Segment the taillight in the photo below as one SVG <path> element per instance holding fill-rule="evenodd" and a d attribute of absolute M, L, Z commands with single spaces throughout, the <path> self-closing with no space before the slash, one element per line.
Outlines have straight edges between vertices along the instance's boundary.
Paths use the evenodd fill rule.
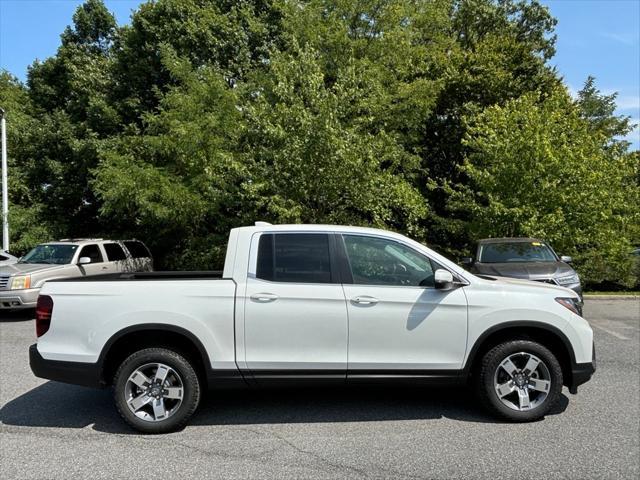
<path fill-rule="evenodd" d="M 52 297 L 45 295 L 38 296 L 35 314 L 36 318 L 36 334 L 38 338 L 43 335 L 49 330 L 53 307 L 53 302 Z"/>

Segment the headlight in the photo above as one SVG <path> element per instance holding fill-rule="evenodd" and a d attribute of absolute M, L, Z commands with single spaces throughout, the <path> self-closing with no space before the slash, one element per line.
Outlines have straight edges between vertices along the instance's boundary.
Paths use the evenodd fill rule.
<path fill-rule="evenodd" d="M 30 288 L 30 282 L 31 278 L 30 275 L 19 275 L 21 276 L 16 276 L 12 278 L 11 286 L 11 290 L 26 289 Z"/>
<path fill-rule="evenodd" d="M 578 315 L 581 316 L 581 312 L 579 300 L 574 298 L 567 298 L 559 297 L 554 300 L 569 310 Z"/>
<path fill-rule="evenodd" d="M 579 275 L 574 273 L 574 274 L 566 276 L 556 278 L 557 283 L 560 285 L 568 285 L 573 284 L 580 283 Z"/>

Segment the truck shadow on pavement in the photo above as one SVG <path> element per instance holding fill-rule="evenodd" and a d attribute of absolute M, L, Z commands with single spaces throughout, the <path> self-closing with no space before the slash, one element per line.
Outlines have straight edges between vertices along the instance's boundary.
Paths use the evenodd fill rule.
<path fill-rule="evenodd" d="M 203 399 L 199 410 L 188 424 L 201 426 L 314 423 L 333 422 L 357 422 L 452 419 L 471 423 L 502 423 L 485 413 L 467 389 L 383 388 L 334 388 L 327 389 L 298 389 L 248 390 L 229 392 L 211 392 Z M 110 390 L 97 390 L 49 381 L 10 401 L 0 409 L 0 420 L 4 425 L 23 427 L 79 428 L 90 426 L 96 431 L 121 434 L 133 434 L 137 433 L 126 426 L 117 413 L 113 404 Z M 550 415 L 559 414 L 567 408 L 568 399 L 563 393 Z"/>

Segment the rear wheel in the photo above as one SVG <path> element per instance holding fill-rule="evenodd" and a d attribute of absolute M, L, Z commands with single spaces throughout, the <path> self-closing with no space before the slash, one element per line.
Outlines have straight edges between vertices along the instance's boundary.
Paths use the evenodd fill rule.
<path fill-rule="evenodd" d="M 557 401 L 561 393 L 563 381 L 560 364 L 551 351 L 536 342 L 525 340 L 515 340 L 500 344 L 487 352 L 483 358 L 479 373 L 476 377 L 476 387 L 483 404 L 494 414 L 512 421 L 526 422 L 536 420 L 544 416 Z"/>
<path fill-rule="evenodd" d="M 116 408 L 125 421 L 134 428 L 145 433 L 163 433 L 173 431 L 183 427 L 196 410 L 200 399 L 200 386 L 197 375 L 189 360 L 178 353 L 164 348 L 148 348 L 132 354 L 121 364 L 114 378 L 114 393 Z"/>

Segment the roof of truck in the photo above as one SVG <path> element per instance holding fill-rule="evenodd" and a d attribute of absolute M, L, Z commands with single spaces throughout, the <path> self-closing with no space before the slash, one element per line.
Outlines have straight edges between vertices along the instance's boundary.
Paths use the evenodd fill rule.
<path fill-rule="evenodd" d="M 295 230 L 323 231 L 360 232 L 365 232 L 378 233 L 383 232 L 389 234 L 401 235 L 399 233 L 388 230 L 380 229 L 369 227 L 322 224 L 280 224 L 274 225 L 264 222 L 256 222 L 255 226 L 239 227 L 243 229 L 252 229 L 257 231 L 286 230 L 290 231 Z"/>

